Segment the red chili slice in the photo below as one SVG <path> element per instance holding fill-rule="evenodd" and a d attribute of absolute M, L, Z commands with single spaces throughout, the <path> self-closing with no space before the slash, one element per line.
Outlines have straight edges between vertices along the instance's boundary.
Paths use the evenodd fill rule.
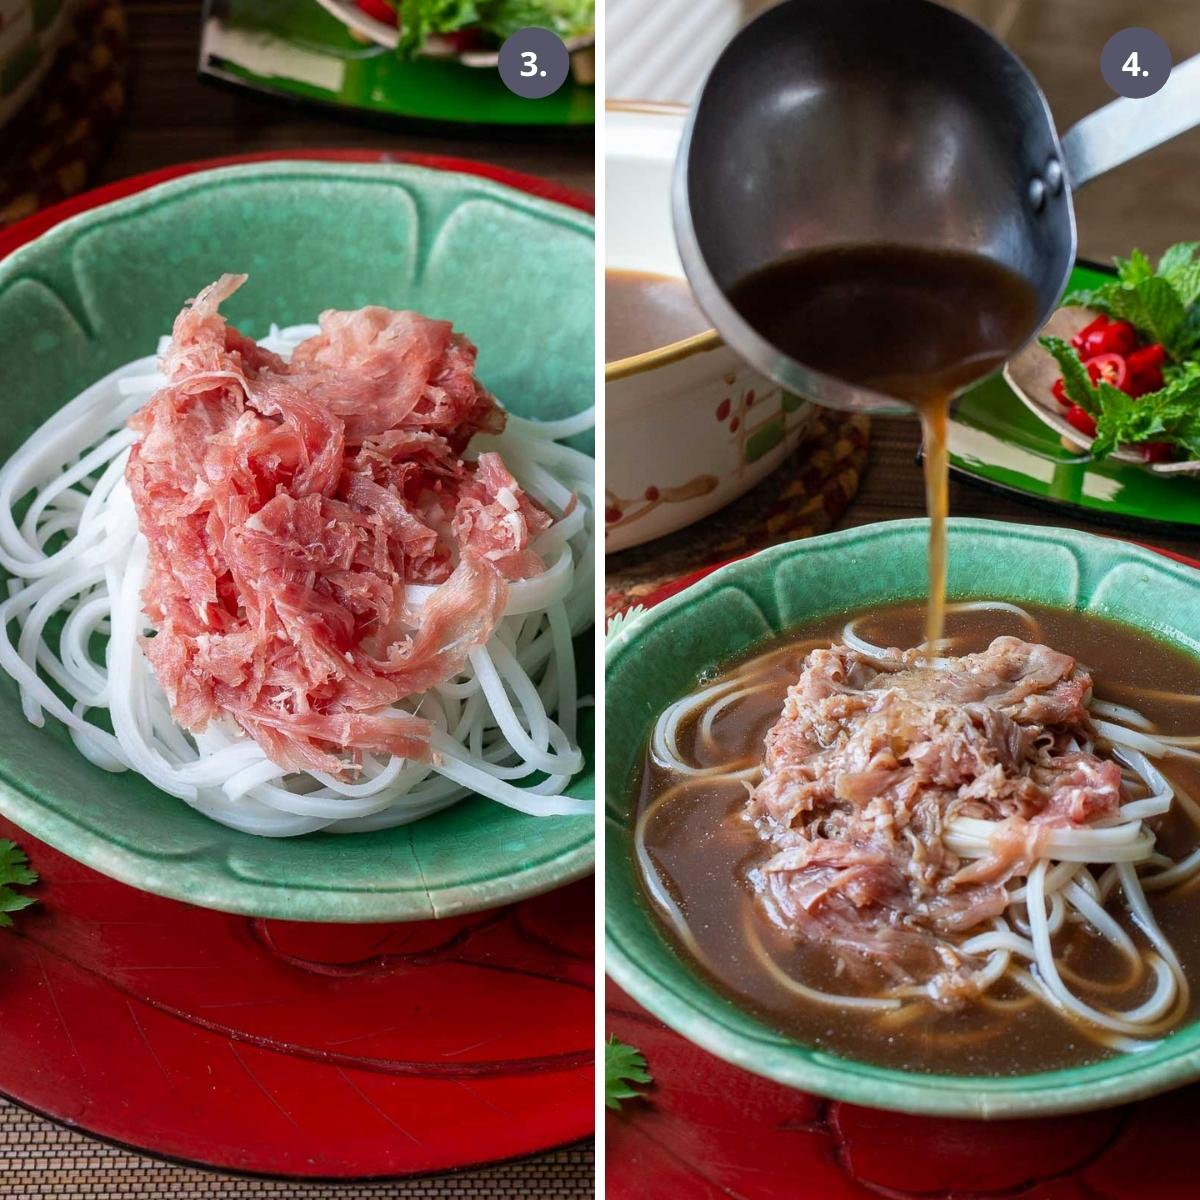
<path fill-rule="evenodd" d="M 1102 330 L 1108 325 L 1108 317 L 1101 314 L 1077 333 L 1071 340 L 1071 345 L 1078 350 L 1082 350 L 1086 341 L 1089 336 Z"/>
<path fill-rule="evenodd" d="M 1065 418 L 1069 424 L 1089 437 L 1094 437 L 1097 429 L 1094 417 L 1079 405 L 1072 405 Z"/>
<path fill-rule="evenodd" d="M 1152 343 L 1135 350 L 1127 355 L 1127 363 L 1131 372 L 1135 374 L 1154 368 L 1162 366 L 1166 358 L 1165 348 L 1160 343 Z"/>
<path fill-rule="evenodd" d="M 1054 398 L 1063 409 L 1069 409 L 1072 405 L 1072 401 L 1066 396 L 1064 379 L 1060 378 L 1056 380 L 1052 386 L 1051 391 Z"/>
<path fill-rule="evenodd" d="M 464 28 L 441 35 L 457 54 L 467 52 L 481 47 L 484 40 L 483 31 L 476 27 Z"/>
<path fill-rule="evenodd" d="M 1150 463 L 1155 463 L 1171 461 L 1175 459 L 1175 450 L 1172 444 L 1164 442 L 1149 442 L 1143 444 L 1141 448 L 1144 459 Z"/>
<path fill-rule="evenodd" d="M 1140 373 L 1131 373 L 1125 390 L 1132 396 L 1139 397 L 1160 390 L 1164 385 L 1164 379 L 1161 369 L 1154 367 Z"/>
<path fill-rule="evenodd" d="M 1134 351 L 1126 359 L 1130 384 L 1127 389 L 1132 396 L 1139 396 L 1161 389 L 1164 383 L 1162 365 L 1166 359 L 1166 353 L 1162 344 L 1152 343 Z"/>
<path fill-rule="evenodd" d="M 1089 359 L 1085 364 L 1090 378 L 1094 383 L 1105 382 L 1124 391 L 1128 375 L 1126 360 L 1121 354 L 1109 352 L 1097 355 Z"/>
<path fill-rule="evenodd" d="M 398 24 L 397 12 L 394 7 L 382 0 L 356 0 L 357 7 L 367 15 L 381 22 L 394 26 Z"/>
<path fill-rule="evenodd" d="M 1133 325 L 1126 321 L 1110 323 L 1099 335 L 1094 335 L 1097 353 L 1112 353 L 1127 355 L 1134 350 L 1137 343 L 1137 334 Z"/>

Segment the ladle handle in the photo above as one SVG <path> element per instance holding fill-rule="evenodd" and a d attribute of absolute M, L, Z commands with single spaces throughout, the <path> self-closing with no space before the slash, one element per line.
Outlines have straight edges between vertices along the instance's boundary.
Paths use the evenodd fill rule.
<path fill-rule="evenodd" d="M 1152 96 L 1140 99 L 1117 99 L 1080 120 L 1061 138 L 1067 175 L 1073 190 L 1200 124 L 1200 54 L 1174 66 L 1166 84 Z"/>

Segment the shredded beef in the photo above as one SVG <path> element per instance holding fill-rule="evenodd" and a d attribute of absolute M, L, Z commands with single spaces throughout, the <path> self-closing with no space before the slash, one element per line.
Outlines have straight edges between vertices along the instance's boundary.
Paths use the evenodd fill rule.
<path fill-rule="evenodd" d="M 882 658 L 869 657 L 843 645 L 811 652 L 778 720 L 766 736 L 765 776 L 749 798 L 747 813 L 775 852 L 751 875 L 770 917 L 795 937 L 825 946 L 848 971 L 881 970 L 894 981 L 928 983 L 932 998 L 951 1007 L 967 995 L 970 964 L 952 945 L 953 936 L 975 928 L 1006 909 L 1005 882 L 1029 869 L 1049 828 L 1084 824 L 1114 813 L 1122 801 L 1120 767 L 1085 750 L 1094 735 L 1086 707 L 1091 691 L 1091 677 L 1069 656 L 1010 637 L 1000 637 L 981 653 L 928 662 L 917 652 L 890 651 Z M 946 846 L 947 825 L 958 816 L 1001 822 L 987 858 L 965 863 Z"/>
<path fill-rule="evenodd" d="M 162 364 L 168 382 L 130 422 L 139 435 L 125 472 L 150 553 L 142 603 L 156 634 L 145 641 L 145 652 L 181 726 L 199 732 L 217 717 L 229 716 L 283 768 L 342 774 L 357 753 L 366 750 L 429 759 L 429 723 L 389 707 L 461 671 L 471 648 L 486 642 L 504 611 L 510 581 L 540 573 L 544 566 L 528 544 L 552 519 L 528 498 L 495 452 L 468 463 L 462 455 L 474 433 L 502 431 L 505 415 L 474 375 L 476 348 L 447 322 L 377 307 L 321 314 L 320 333 L 299 346 L 289 364 L 226 324 L 218 307 L 245 279 L 225 275 L 179 314 Z M 405 605 L 408 584 L 440 585 L 418 612 Z"/>

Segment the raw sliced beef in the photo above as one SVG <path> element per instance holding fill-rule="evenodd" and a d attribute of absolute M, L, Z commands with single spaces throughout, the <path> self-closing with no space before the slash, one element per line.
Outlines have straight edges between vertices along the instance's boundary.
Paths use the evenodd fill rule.
<path fill-rule="evenodd" d="M 471 648 L 486 643 L 504 612 L 509 583 L 545 569 L 529 543 L 553 519 L 525 494 L 494 451 L 471 463 L 462 456 L 475 432 L 500 433 L 505 415 L 474 375 L 476 348 L 447 322 L 377 307 L 321 314 L 321 332 L 299 346 L 289 364 L 226 324 L 218 307 L 246 278 L 226 275 L 205 290 L 178 316 L 162 367 L 169 381 L 130 422 L 139 435 L 125 472 L 150 553 L 142 604 L 154 630 L 144 649 L 180 725 L 196 733 L 221 716 L 231 718 L 285 769 L 344 774 L 363 750 L 430 760 L 429 723 L 392 706 L 461 672 Z M 416 612 L 406 602 L 408 584 L 440 585 Z"/>
<path fill-rule="evenodd" d="M 946 937 L 975 927 L 1006 909 L 1005 882 L 1030 866 L 1047 832 L 1055 826 L 1083 825 L 1116 812 L 1123 799 L 1119 766 L 1087 751 L 1094 734 L 1086 708 L 1092 686 L 1090 676 L 1069 656 L 1010 637 L 1000 637 L 983 653 L 928 661 L 916 650 L 871 657 L 843 645 L 811 652 L 778 720 L 766 736 L 765 776 L 750 798 L 747 813 L 776 851 L 752 876 L 772 920 L 793 935 L 829 948 L 846 968 L 880 970 L 895 981 L 928 983 L 933 998 L 949 1007 L 959 1003 L 968 989 L 969 967 Z M 946 845 L 947 826 L 958 816 L 1001 822 L 988 857 L 967 863 Z"/>

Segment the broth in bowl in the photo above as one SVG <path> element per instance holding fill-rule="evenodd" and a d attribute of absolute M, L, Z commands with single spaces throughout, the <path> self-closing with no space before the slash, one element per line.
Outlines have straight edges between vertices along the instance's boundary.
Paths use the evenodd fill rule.
<path fill-rule="evenodd" d="M 1008 1075 L 1068 1066 L 1150 1046 L 1196 1014 L 1188 981 L 1200 971 L 1196 877 L 1200 872 L 1200 740 L 1200 663 L 1167 645 L 1093 615 L 976 601 L 949 606 L 948 635 L 930 655 L 921 643 L 922 606 L 896 606 L 847 621 L 844 615 L 805 627 L 709 677 L 659 717 L 645 755 L 636 797 L 635 859 L 650 907 L 672 943 L 727 996 L 782 1032 L 829 1051 L 887 1066 L 933 1073 Z"/>

